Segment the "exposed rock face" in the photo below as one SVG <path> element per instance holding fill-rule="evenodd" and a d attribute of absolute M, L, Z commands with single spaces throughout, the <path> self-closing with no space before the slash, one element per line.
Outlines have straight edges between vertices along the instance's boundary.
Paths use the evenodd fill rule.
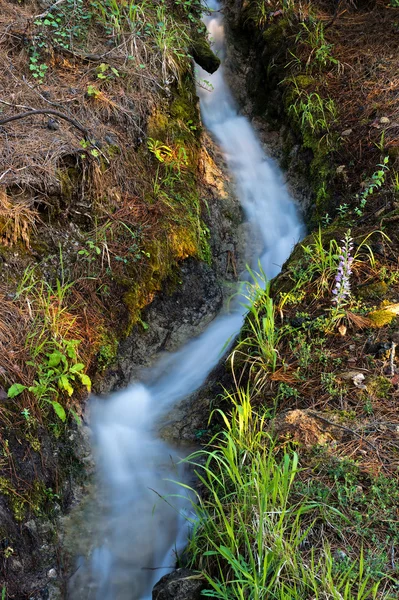
<path fill-rule="evenodd" d="M 202 598 L 201 593 L 205 586 L 205 582 L 201 575 L 194 571 L 187 569 L 178 569 L 170 574 L 163 576 L 153 589 L 152 596 L 152 600 L 199 600 Z"/>
<path fill-rule="evenodd" d="M 222 157 L 208 136 L 204 136 L 201 163 L 202 178 L 201 199 L 208 208 L 203 217 L 209 229 L 209 240 L 212 257 L 209 264 L 192 259 L 188 259 L 182 264 L 179 276 L 175 281 L 165 287 L 142 313 L 142 320 L 149 325 L 145 331 L 140 323 L 134 327 L 132 334 L 120 344 L 117 361 L 105 374 L 96 390 L 97 393 L 106 393 L 126 387 L 131 380 L 141 379 L 145 369 L 152 366 L 162 352 L 174 352 L 190 339 L 200 334 L 219 312 L 224 302 L 232 293 L 230 283 L 238 280 L 241 272 L 245 270 L 248 254 L 243 248 L 251 248 L 248 226 L 245 221 L 232 183 L 226 175 Z"/>

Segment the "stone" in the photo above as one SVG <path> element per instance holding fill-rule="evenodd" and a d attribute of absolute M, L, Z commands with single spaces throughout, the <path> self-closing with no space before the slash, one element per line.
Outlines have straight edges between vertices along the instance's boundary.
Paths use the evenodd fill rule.
<path fill-rule="evenodd" d="M 201 600 L 201 593 L 205 586 L 205 581 L 200 573 L 187 569 L 180 568 L 173 572 L 164 576 L 160 580 L 155 586 L 152 593 L 152 600 Z"/>
<path fill-rule="evenodd" d="M 193 38 L 190 52 L 196 63 L 200 66 L 207 72 L 211 74 L 215 72 L 220 67 L 220 59 L 213 52 L 208 41 L 205 32 L 196 32 Z"/>
<path fill-rule="evenodd" d="M 344 130 L 341 134 L 342 137 L 347 137 L 351 135 L 353 131 L 352 129 L 346 129 L 348 130 Z"/>
<path fill-rule="evenodd" d="M 382 124 L 387 125 L 390 123 L 390 119 L 388 117 L 382 116 L 379 121 L 381 125 Z"/>

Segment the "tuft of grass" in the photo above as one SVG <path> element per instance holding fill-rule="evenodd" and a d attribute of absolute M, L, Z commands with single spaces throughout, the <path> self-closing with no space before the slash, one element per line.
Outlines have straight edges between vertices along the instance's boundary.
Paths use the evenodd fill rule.
<path fill-rule="evenodd" d="M 259 274 L 248 269 L 253 282 L 247 282 L 244 286 L 243 297 L 245 301 L 245 306 L 248 310 L 248 314 L 241 337 L 230 357 L 234 372 L 235 365 L 245 363 L 250 372 L 255 378 L 256 383 L 260 389 L 267 375 L 275 371 L 277 362 L 278 331 L 275 324 L 275 308 L 270 292 L 270 283 L 261 269 Z"/>
<path fill-rule="evenodd" d="M 4 189 L 0 189 L 0 240 L 4 245 L 11 246 L 15 245 L 18 241 L 22 241 L 28 249 L 30 246 L 30 231 L 35 229 L 36 222 L 38 217 L 37 213 L 28 202 L 24 201 L 13 202 Z"/>
<path fill-rule="evenodd" d="M 232 404 L 231 415 L 218 410 L 226 431 L 215 436 L 207 448 L 194 453 L 186 460 L 194 467 L 203 489 L 200 497 L 197 493 L 198 504 L 192 504 L 195 516 L 192 520 L 193 530 L 188 550 L 192 567 L 202 570 L 209 587 L 203 592 L 204 596 L 223 600 L 300 599 L 369 600 L 379 598 L 395 598 L 387 592 L 379 593 L 379 582 L 373 580 L 366 570 L 363 549 L 355 561 L 348 560 L 343 567 L 336 557 L 326 537 L 321 537 L 314 546 L 311 541 L 315 531 L 323 531 L 322 523 L 328 524 L 332 517 L 343 528 L 347 520 L 340 511 L 304 494 L 299 502 L 292 492 L 299 467 L 299 455 L 294 451 L 280 452 L 267 432 L 267 414 L 261 416 L 253 410 L 248 392 L 241 390 L 227 398 Z"/>

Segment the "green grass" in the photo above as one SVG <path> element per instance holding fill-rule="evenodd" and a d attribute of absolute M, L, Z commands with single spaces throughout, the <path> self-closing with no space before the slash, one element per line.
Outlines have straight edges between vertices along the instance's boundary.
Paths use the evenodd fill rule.
<path fill-rule="evenodd" d="M 299 455 L 293 451 L 279 451 L 267 432 L 268 414 L 261 416 L 252 409 L 249 394 L 241 389 L 235 396 L 227 397 L 233 406 L 231 415 L 217 411 L 225 430 L 214 438 L 208 448 L 194 453 L 187 460 L 195 469 L 201 484 L 202 492 L 194 508 L 193 530 L 188 550 L 192 567 L 202 570 L 207 582 L 207 589 L 202 595 L 223 600 L 286 600 L 303 599 L 362 600 L 380 598 L 386 600 L 395 598 L 387 592 L 378 593 L 379 583 L 366 571 L 364 551 L 360 548 L 357 560 L 347 560 L 343 566 L 331 548 L 327 536 L 323 536 L 323 523 L 327 530 L 331 520 L 343 530 L 348 520 L 341 511 L 311 494 L 302 493 L 300 498 L 293 492 L 299 466 Z M 317 530 L 320 536 L 312 543 Z"/>

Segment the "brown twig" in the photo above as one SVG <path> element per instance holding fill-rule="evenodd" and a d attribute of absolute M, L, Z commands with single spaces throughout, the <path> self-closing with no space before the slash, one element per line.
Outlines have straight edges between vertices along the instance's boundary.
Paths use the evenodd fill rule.
<path fill-rule="evenodd" d="M 33 20 L 40 19 L 45 17 L 58 5 L 65 1 L 66 0 L 58 0 L 47 9 L 42 13 L 38 15 L 34 16 L 33 15 Z"/>
<path fill-rule="evenodd" d="M 0 126 L 10 122 L 29 117 L 30 116 L 38 114 L 50 114 L 67 121 L 80 131 L 81 131 L 86 138 L 90 137 L 88 129 L 82 126 L 79 122 L 72 118 L 58 111 L 50 109 L 38 109 L 36 110 L 31 110 L 27 112 L 18 114 L 4 119 L 0 120 Z"/>

